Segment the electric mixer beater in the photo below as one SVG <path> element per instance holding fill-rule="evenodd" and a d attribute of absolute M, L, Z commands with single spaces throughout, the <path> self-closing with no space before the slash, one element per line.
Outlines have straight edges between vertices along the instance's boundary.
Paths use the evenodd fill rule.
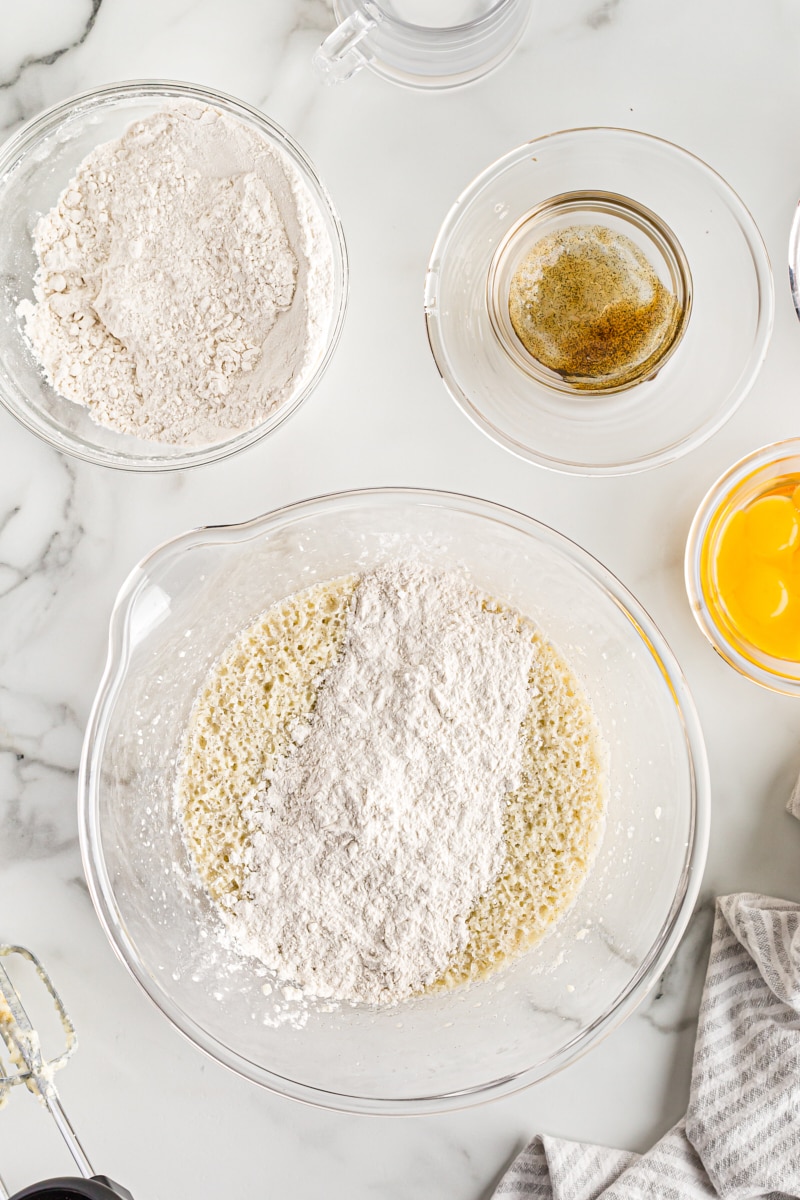
<path fill-rule="evenodd" d="M 78 1046 L 74 1027 L 50 978 L 35 955 L 21 946 L 0 944 L 0 1036 L 9 1056 L 11 1067 L 7 1073 L 0 1059 L 0 1108 L 5 1103 L 12 1087 L 22 1083 L 40 1100 L 50 1113 L 80 1172 L 80 1177 L 59 1177 L 33 1184 L 11 1195 L 0 1177 L 0 1200 L 27 1200 L 36 1197 L 42 1200 L 133 1200 L 130 1192 L 105 1176 L 96 1175 L 63 1108 L 53 1078 L 55 1071 L 66 1063 Z M 2 960 L 18 955 L 33 967 L 53 1002 L 66 1038 L 65 1049 L 58 1055 L 47 1060 L 43 1053 L 39 1034 L 29 1018 L 18 992 Z"/>

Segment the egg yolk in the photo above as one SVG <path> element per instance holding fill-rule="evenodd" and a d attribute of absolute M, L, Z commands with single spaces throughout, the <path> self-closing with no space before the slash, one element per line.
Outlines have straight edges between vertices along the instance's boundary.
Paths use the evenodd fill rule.
<path fill-rule="evenodd" d="M 728 518 L 718 541 L 714 565 L 716 589 L 729 618 L 743 639 L 766 654 L 785 660 L 800 661 L 800 485 L 796 485 L 788 496 L 785 492 L 763 495 Z"/>

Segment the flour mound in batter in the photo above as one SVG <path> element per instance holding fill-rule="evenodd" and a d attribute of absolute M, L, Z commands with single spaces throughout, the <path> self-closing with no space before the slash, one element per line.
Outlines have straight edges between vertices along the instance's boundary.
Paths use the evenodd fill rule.
<path fill-rule="evenodd" d="M 526 618 L 475 591 L 462 577 L 404 563 L 389 563 L 362 576 L 334 580 L 288 597 L 243 632 L 214 667 L 191 713 L 179 775 L 177 801 L 191 858 L 237 946 L 273 968 L 278 979 L 317 997 L 388 1004 L 432 988 L 457 986 L 497 969 L 535 944 L 572 903 L 586 876 L 602 833 L 606 795 L 604 746 L 586 698 L 563 660 Z"/>
<path fill-rule="evenodd" d="M 229 924 L 240 946 L 315 996 L 370 1002 L 395 1002 L 432 983 L 467 940 L 467 917 L 503 866 L 503 797 L 519 780 L 521 748 L 518 732 L 528 704 L 527 682 L 533 647 L 508 615 L 485 611 L 476 592 L 459 576 L 400 562 L 383 566 L 363 576 L 353 596 L 343 650 L 322 683 L 310 721 L 295 730 L 292 751 L 279 757 L 243 810 L 253 832 L 244 857 L 244 893 L 233 903 Z"/>
<path fill-rule="evenodd" d="M 18 307 L 29 339 L 50 383 L 61 395 L 87 407 L 96 422 L 145 439 L 174 444 L 200 444 L 221 439 L 260 423 L 301 385 L 321 357 L 332 294 L 332 249 L 319 212 L 293 165 L 252 128 L 212 108 L 189 101 L 136 122 L 119 139 L 100 146 L 83 161 L 53 209 L 36 224 L 34 243 L 39 261 L 34 304 L 26 300 Z"/>

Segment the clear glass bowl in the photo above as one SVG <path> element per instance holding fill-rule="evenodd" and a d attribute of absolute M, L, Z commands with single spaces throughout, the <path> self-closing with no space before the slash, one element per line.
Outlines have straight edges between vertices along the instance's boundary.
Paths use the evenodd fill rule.
<path fill-rule="evenodd" d="M 265 437 L 290 416 L 315 387 L 333 354 L 344 321 L 348 280 L 347 257 L 341 224 L 330 198 L 308 158 L 288 134 L 253 107 L 222 93 L 176 81 L 130 81 L 85 92 L 49 109 L 26 124 L 0 148 L 0 223 L 5 233 L 0 246 L 0 402 L 29 429 L 59 450 L 105 466 L 147 471 L 190 467 L 221 459 Z M 25 337 L 16 310 L 20 300 L 33 298 L 33 278 L 37 265 L 32 239 L 35 222 L 53 206 L 82 159 L 98 145 L 120 136 L 132 122 L 157 112 L 167 103 L 189 99 L 213 106 L 255 130 L 290 161 L 315 202 L 330 239 L 334 270 L 333 296 L 324 345 L 316 361 L 298 377 L 295 392 L 260 425 L 216 443 L 185 447 L 149 442 L 105 428 L 93 421 L 85 408 L 58 395 L 47 382 Z"/>
<path fill-rule="evenodd" d="M 567 1065 L 631 1012 L 660 975 L 686 927 L 700 884 L 709 830 L 709 790 L 704 746 L 697 716 L 680 669 L 651 619 L 613 576 L 579 547 L 533 519 L 487 502 L 441 492 L 379 490 L 337 494 L 297 504 L 241 525 L 195 530 L 161 546 L 135 568 L 122 589 L 111 617 L 109 658 L 87 729 L 80 778 L 80 828 L 85 869 L 98 914 L 121 960 L 165 1015 L 198 1046 L 242 1075 L 285 1095 L 344 1110 L 374 1113 L 419 1113 L 461 1107 L 519 1089 Z M 528 613 L 562 650 L 588 692 L 610 750 L 610 796 L 606 833 L 595 864 L 574 906 L 543 942 L 501 973 L 476 985 L 382 1010 L 364 1007 L 312 1013 L 304 1029 L 264 1024 L 271 1007 L 253 963 L 216 944 L 216 913 L 191 871 L 172 805 L 177 755 L 190 708 L 210 667 L 237 633 L 270 604 L 301 588 L 407 553 L 442 568 L 466 568 L 477 586 Z"/>
<path fill-rule="evenodd" d="M 685 582 L 692 611 L 701 630 L 721 657 L 743 675 L 768 689 L 787 695 L 800 696 L 800 663 L 776 658 L 759 649 L 741 634 L 728 616 L 722 597 L 718 594 L 712 566 L 721 535 L 729 517 L 759 497 L 777 487 L 781 479 L 792 477 L 800 483 L 800 439 L 792 439 L 768 445 L 751 453 L 735 464 L 719 478 L 709 490 L 698 509 L 691 526 L 685 553 Z"/>
<path fill-rule="evenodd" d="M 669 142 L 625 129 L 589 128 L 563 131 L 524 144 L 497 161 L 473 181 L 453 205 L 439 232 L 428 267 L 424 301 L 429 343 L 447 390 L 472 421 L 499 444 L 530 461 L 565 473 L 614 475 L 634 472 L 667 463 L 699 445 L 724 424 L 749 392 L 764 358 L 772 329 L 774 302 L 772 276 L 765 246 L 751 215 L 727 183 L 701 160 Z M 669 258 L 674 258 L 685 276 L 690 311 L 674 347 L 643 380 L 615 393 L 581 394 L 523 368 L 498 330 L 503 325 L 492 312 L 492 281 L 497 275 L 496 256 L 529 216 L 548 211 L 554 198 L 571 200 L 570 223 L 613 225 L 635 242 L 665 284 L 670 284 Z M 615 201 L 614 221 L 602 209 L 610 195 Z"/>

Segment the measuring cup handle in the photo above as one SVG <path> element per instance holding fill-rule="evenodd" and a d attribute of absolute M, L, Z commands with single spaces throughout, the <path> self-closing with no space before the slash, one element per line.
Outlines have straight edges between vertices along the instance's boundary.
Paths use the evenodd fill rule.
<path fill-rule="evenodd" d="M 369 56 L 363 53 L 360 44 L 366 35 L 376 27 L 377 22 L 361 9 L 357 9 L 341 23 L 321 44 L 314 55 L 312 61 L 317 72 L 327 84 L 337 83 L 348 79 L 369 61 Z"/>

